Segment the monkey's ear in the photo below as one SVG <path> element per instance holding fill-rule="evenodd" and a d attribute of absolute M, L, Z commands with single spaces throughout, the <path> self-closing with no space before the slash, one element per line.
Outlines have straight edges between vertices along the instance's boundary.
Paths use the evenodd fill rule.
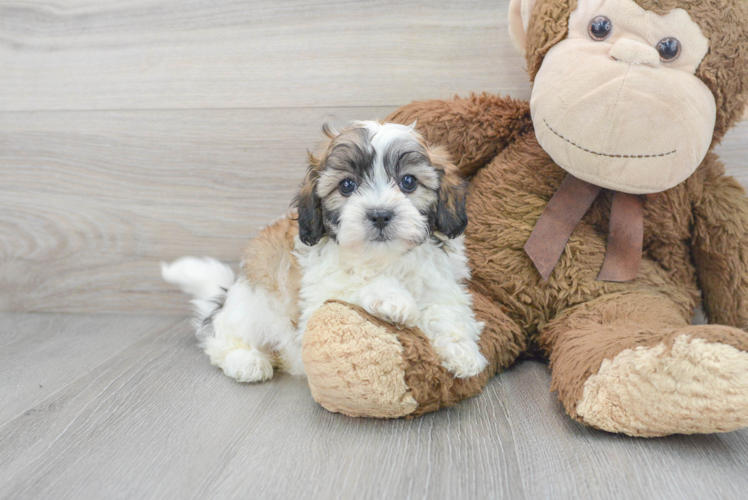
<path fill-rule="evenodd" d="M 320 199 L 316 192 L 317 182 L 319 170 L 319 162 L 310 154 L 310 166 L 294 203 L 298 211 L 299 238 L 305 244 L 309 246 L 316 245 L 325 233 Z"/>
<path fill-rule="evenodd" d="M 436 230 L 451 239 L 461 235 L 464 231 L 468 222 L 466 210 L 466 186 L 456 166 L 449 161 L 445 153 L 438 148 L 430 151 L 429 156 L 433 165 L 440 174 L 440 183 L 438 193 L 438 199 L 431 230 Z"/>
<path fill-rule="evenodd" d="M 513 44 L 523 55 L 526 51 L 527 31 L 531 14 L 537 0 L 510 0 L 509 11 L 508 16 L 509 34 Z"/>

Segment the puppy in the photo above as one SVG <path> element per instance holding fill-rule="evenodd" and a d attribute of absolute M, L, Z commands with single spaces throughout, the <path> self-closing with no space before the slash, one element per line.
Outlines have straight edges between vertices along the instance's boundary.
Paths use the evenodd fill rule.
<path fill-rule="evenodd" d="M 257 382 L 271 378 L 275 367 L 300 375 L 305 374 L 301 357 L 302 339 L 309 317 L 328 300 L 339 300 L 359 306 L 374 316 L 397 325 L 419 328 L 431 341 L 446 368 L 458 378 L 479 374 L 488 364 L 476 345 L 484 325 L 475 318 L 465 283 L 469 275 L 462 234 L 466 226 L 465 189 L 457 171 L 439 148 L 429 147 L 413 127 L 362 120 L 337 133 L 328 127 L 322 128 L 328 139 L 327 147 L 319 157 L 310 154 L 308 171 L 295 202 L 297 212 L 269 226 L 250 242 L 239 279 L 235 280 L 230 268 L 212 259 L 181 258 L 170 265 L 162 264 L 162 276 L 195 297 L 197 335 L 211 362 L 239 382 Z"/>

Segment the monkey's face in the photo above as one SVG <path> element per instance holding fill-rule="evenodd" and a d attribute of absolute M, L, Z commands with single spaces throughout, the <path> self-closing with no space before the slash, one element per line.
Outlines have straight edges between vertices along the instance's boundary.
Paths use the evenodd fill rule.
<path fill-rule="evenodd" d="M 689 177 L 703 160 L 712 142 L 716 116 L 715 99 L 710 90 L 695 74 L 709 47 L 709 41 L 684 9 L 674 9 L 664 16 L 643 9 L 632 0 L 578 0 L 577 7 L 570 15 L 568 37 L 549 50 L 535 78 L 530 109 L 539 143 L 558 165 L 577 177 L 603 187 L 636 194 L 659 192 L 672 187 Z"/>

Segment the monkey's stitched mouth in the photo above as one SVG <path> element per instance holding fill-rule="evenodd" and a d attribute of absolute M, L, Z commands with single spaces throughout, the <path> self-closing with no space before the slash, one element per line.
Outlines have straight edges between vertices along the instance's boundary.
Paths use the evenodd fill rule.
<path fill-rule="evenodd" d="M 579 145 L 563 136 L 552 128 L 544 118 L 543 120 L 546 126 L 557 136 L 568 143 L 579 149 L 594 155 L 612 158 L 629 158 L 638 159 L 662 157 L 674 154 L 678 151 L 674 150 L 666 153 L 643 155 L 634 155 L 612 154 L 603 153 L 590 150 Z"/>

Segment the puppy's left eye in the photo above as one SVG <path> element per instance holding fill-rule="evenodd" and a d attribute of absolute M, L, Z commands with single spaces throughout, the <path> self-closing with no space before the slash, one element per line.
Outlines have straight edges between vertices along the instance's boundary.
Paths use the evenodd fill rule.
<path fill-rule="evenodd" d="M 399 185 L 402 191 L 408 193 L 412 192 L 416 189 L 417 185 L 416 179 L 411 175 L 406 175 L 401 178 Z"/>

